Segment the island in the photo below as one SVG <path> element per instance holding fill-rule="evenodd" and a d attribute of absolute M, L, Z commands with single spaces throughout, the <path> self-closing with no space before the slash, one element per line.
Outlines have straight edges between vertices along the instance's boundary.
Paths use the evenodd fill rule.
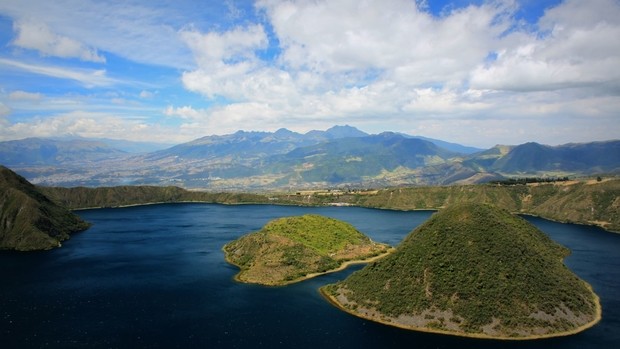
<path fill-rule="evenodd" d="M 596 324 L 602 318 L 599 299 L 590 286 L 570 271 L 563 263 L 563 259 L 571 253 L 568 249 L 556 243 L 524 219 L 489 204 L 458 204 L 441 210 L 407 236 L 392 254 L 368 265 L 342 281 L 322 287 L 321 292 L 332 304 L 349 313 L 370 320 L 406 329 L 470 337 L 504 339 L 530 339 L 562 336 L 580 332 Z"/>
<path fill-rule="evenodd" d="M 65 208 L 53 202 L 36 187 L 14 172 L 4 166 L 0 166 L 0 249 L 5 250 L 31 251 L 52 249 L 61 245 L 61 241 L 68 239 L 70 234 L 87 229 L 90 225 Z"/>
<path fill-rule="evenodd" d="M 235 279 L 241 282 L 275 286 L 293 283 L 322 274 L 343 269 L 353 263 L 366 263 L 390 253 L 394 249 L 387 245 L 375 242 L 346 222 L 314 214 L 300 216 L 279 218 L 268 223 L 259 231 L 248 234 L 223 246 L 226 261 L 241 268 Z"/>

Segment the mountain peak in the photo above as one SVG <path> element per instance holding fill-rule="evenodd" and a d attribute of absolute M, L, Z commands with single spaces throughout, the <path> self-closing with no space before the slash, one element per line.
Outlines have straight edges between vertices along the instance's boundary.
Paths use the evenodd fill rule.
<path fill-rule="evenodd" d="M 325 133 L 332 138 L 340 138 L 357 137 L 361 137 L 368 136 L 368 134 L 354 127 L 347 125 L 342 126 L 340 125 L 336 125 L 326 130 Z"/>

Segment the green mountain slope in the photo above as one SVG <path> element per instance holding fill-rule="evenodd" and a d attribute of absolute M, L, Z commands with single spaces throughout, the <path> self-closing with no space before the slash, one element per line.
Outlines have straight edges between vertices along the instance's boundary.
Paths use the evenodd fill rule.
<path fill-rule="evenodd" d="M 227 261 L 238 266 L 241 270 L 236 279 L 243 282 L 271 285 L 279 285 L 299 281 L 317 274 L 335 270 L 343 266 L 344 262 L 363 260 L 389 252 L 389 246 L 373 242 L 349 224 L 338 220 L 317 215 L 303 215 L 305 216 L 281 218 L 270 222 L 257 232 L 248 234 L 223 246 Z"/>
<path fill-rule="evenodd" d="M 21 177 L 4 167 L 0 165 L 0 249 L 10 249 L 26 251 L 31 250 L 45 250 L 60 246 L 60 241 L 68 239 L 71 233 L 86 229 L 89 225 L 66 209 L 54 203 L 44 195 L 34 186 Z"/>
<path fill-rule="evenodd" d="M 406 328 L 460 335 L 512 339 L 564 335 L 587 328 L 600 320 L 600 307 L 598 299 L 588 284 L 580 279 L 562 264 L 562 259 L 569 254 L 569 250 L 555 243 L 535 227 L 524 220 L 505 211 L 489 205 L 463 204 L 449 207 L 441 211 L 411 233 L 391 255 L 371 264 L 338 283 L 322 289 L 337 305 L 354 314 L 370 319 Z"/>

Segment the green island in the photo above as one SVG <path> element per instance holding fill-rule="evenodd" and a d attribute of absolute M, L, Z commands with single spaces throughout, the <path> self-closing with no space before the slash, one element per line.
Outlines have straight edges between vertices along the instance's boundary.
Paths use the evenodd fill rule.
<path fill-rule="evenodd" d="M 568 249 L 554 242 L 530 223 L 502 209 L 486 204 L 456 204 L 440 211 L 406 237 L 393 253 L 352 274 L 344 280 L 321 288 L 321 293 L 333 304 L 343 310 L 359 317 L 406 329 L 480 338 L 507 339 L 531 339 L 562 336 L 579 332 L 596 324 L 601 319 L 601 308 L 598 297 L 587 283 L 576 276 L 561 261 L 571 253 Z"/>
<path fill-rule="evenodd" d="M 310 214 L 301 216 L 280 218 L 267 223 L 260 231 L 248 234 L 223 246 L 227 262 L 239 266 L 240 270 L 235 279 L 242 282 L 275 286 L 293 283 L 325 273 L 340 270 L 353 263 L 365 263 L 388 254 L 392 250 L 391 246 L 375 242 L 355 229 L 352 225 L 335 219 L 317 215 Z"/>

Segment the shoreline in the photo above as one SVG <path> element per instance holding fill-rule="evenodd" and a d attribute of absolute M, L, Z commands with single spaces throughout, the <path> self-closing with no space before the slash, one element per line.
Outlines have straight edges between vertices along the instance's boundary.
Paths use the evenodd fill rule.
<path fill-rule="evenodd" d="M 602 318 L 602 308 L 600 302 L 600 297 L 595 293 L 590 285 L 586 282 L 594 297 L 595 309 L 595 318 L 591 321 L 576 328 L 567 331 L 551 333 L 540 335 L 532 335 L 520 337 L 500 336 L 493 336 L 484 334 L 476 333 L 456 332 L 445 330 L 422 327 L 408 326 L 363 315 L 345 307 L 332 295 L 328 293 L 324 290 L 325 285 L 319 289 L 320 294 L 331 304 L 342 311 L 352 315 L 363 319 L 390 326 L 412 331 L 471 338 L 510 341 L 522 341 L 562 337 L 576 334 L 586 330 L 594 326 L 600 322 Z"/>
<path fill-rule="evenodd" d="M 239 283 L 261 285 L 263 286 L 274 287 L 284 286 L 307 280 L 318 276 L 336 272 L 341 271 L 347 268 L 352 265 L 361 264 L 367 264 L 375 261 L 385 257 L 389 255 L 395 251 L 395 248 L 391 247 L 386 252 L 382 254 L 365 259 L 361 260 L 356 260 L 346 261 L 342 263 L 339 267 L 322 272 L 309 273 L 299 278 L 291 280 L 281 282 L 277 283 L 270 283 L 250 282 L 242 280 L 239 277 L 242 271 L 240 266 L 230 261 L 225 251 L 224 250 L 225 258 L 226 262 L 239 268 L 239 272 L 234 276 L 234 280 Z"/>
<path fill-rule="evenodd" d="M 154 205 L 165 204 L 185 204 L 189 203 L 227 205 L 231 206 L 236 205 L 263 205 L 286 206 L 317 207 L 341 207 L 328 204 L 319 204 L 313 205 L 309 204 L 291 203 L 259 202 L 237 202 L 231 203 L 207 201 L 191 201 L 172 201 L 150 202 L 109 206 L 99 206 L 72 208 L 68 210 L 75 211 L 114 208 L 123 208 Z M 522 211 L 511 211 L 512 214 L 541 218 L 553 222 L 565 224 L 571 224 L 598 228 L 606 232 L 614 234 L 620 234 L 620 230 L 614 230 L 606 227 L 611 222 L 603 222 L 606 224 L 599 224 L 590 221 L 586 222 L 579 222 L 557 219 L 534 213 Z M 438 211 L 444 207 L 436 208 L 417 208 L 409 209 L 371 206 L 367 206 L 355 204 L 351 204 L 345 207 L 355 207 L 380 210 L 388 210 L 404 212 L 427 211 Z"/>

